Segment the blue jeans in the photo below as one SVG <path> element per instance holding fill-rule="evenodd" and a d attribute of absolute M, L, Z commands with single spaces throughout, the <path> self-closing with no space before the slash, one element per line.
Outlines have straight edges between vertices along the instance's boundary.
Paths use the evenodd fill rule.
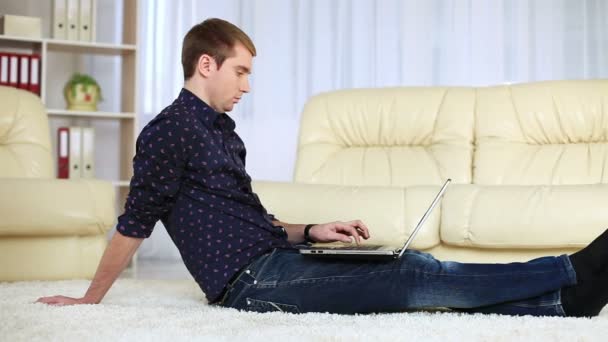
<path fill-rule="evenodd" d="M 294 250 L 275 249 L 270 252 L 256 258 L 250 265 L 240 272 L 227 288 L 224 296 L 217 304 L 242 310 L 261 312 L 278 311 L 295 313 L 314 312 L 325 312 L 346 314 L 399 311 L 443 307 L 459 311 L 493 313 L 513 315 L 564 316 L 560 299 L 560 288 L 576 284 L 576 275 L 567 255 L 540 258 L 524 263 L 494 264 L 471 264 L 439 261 L 429 254 L 416 251 L 407 251 L 400 259 L 389 261 L 369 261 L 304 257 Z"/>

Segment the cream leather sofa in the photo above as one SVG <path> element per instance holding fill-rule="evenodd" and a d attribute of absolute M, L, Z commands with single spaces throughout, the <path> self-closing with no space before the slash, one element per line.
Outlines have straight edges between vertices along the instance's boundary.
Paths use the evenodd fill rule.
<path fill-rule="evenodd" d="M 608 80 L 556 81 L 493 87 L 424 87 L 346 90 L 321 94 L 309 100 L 302 114 L 294 183 L 255 182 L 253 187 L 269 210 L 285 222 L 308 223 L 361 219 L 371 228 L 372 237 L 368 242 L 400 246 L 418 221 L 445 179 L 452 178 L 454 182 L 414 242 L 414 248 L 430 252 L 440 259 L 474 262 L 504 262 L 572 252 L 584 246 L 608 226 L 608 84 Z"/>
<path fill-rule="evenodd" d="M 114 190 L 111 183 L 94 180 L 60 180 L 55 177 L 50 140 L 47 114 L 39 98 L 25 91 L 0 86 L 0 281 L 87 278 L 93 276 L 106 244 L 106 232 L 112 228 L 115 220 L 114 199 Z"/>

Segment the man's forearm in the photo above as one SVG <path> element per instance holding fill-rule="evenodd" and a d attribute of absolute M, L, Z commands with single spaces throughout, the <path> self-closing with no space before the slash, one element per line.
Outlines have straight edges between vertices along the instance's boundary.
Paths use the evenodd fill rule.
<path fill-rule="evenodd" d="M 305 224 L 291 224 L 283 222 L 276 220 L 272 221 L 275 226 L 280 226 L 284 227 L 288 235 L 288 241 L 293 244 L 301 243 L 305 241 L 304 236 L 304 232 Z"/>
<path fill-rule="evenodd" d="M 142 238 L 134 238 L 124 236 L 117 231 L 112 238 L 103 255 L 92 282 L 84 297 L 85 301 L 89 303 L 99 303 L 105 295 L 116 279 L 131 259 L 135 252 L 141 244 L 143 240 Z"/>

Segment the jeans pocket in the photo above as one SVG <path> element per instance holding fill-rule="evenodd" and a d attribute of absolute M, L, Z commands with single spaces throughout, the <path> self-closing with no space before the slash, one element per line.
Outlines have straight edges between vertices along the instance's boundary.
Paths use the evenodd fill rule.
<path fill-rule="evenodd" d="M 255 312 L 262 312 L 260 313 L 269 312 L 281 312 L 292 313 L 296 314 L 300 313 L 299 307 L 297 305 L 293 305 L 274 302 L 268 301 L 259 300 L 250 298 L 246 298 L 246 305 L 245 310 Z"/>

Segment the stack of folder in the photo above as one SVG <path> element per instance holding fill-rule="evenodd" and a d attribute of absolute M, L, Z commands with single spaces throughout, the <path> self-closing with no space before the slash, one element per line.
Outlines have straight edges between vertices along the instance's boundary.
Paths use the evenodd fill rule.
<path fill-rule="evenodd" d="M 0 51 L 0 85 L 13 87 L 28 90 L 40 96 L 40 56 L 36 54 L 20 54 Z"/>
<path fill-rule="evenodd" d="M 52 34 L 53 38 L 63 40 L 74 40 L 91 42 L 95 40 L 95 16 L 96 0 L 54 0 L 53 7 L 53 27 Z"/>
<path fill-rule="evenodd" d="M 71 126 L 69 127 L 62 127 L 58 128 L 57 146 L 58 160 L 58 169 L 57 178 L 95 178 L 94 147 L 94 128 L 90 127 L 79 127 Z"/>

